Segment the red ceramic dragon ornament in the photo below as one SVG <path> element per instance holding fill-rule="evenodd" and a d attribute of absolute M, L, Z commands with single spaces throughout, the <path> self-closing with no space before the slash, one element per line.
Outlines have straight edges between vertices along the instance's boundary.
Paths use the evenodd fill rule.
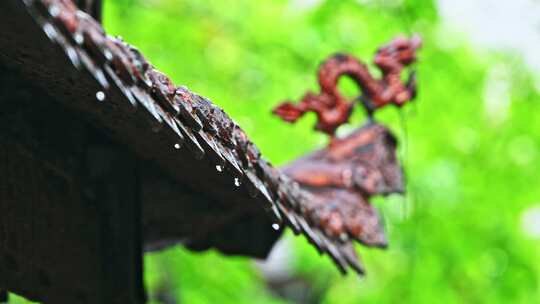
<path fill-rule="evenodd" d="M 380 69 L 382 77 L 377 79 L 371 75 L 366 65 L 350 55 L 338 54 L 332 56 L 321 64 L 318 74 L 320 93 L 307 92 L 297 105 L 287 101 L 275 108 L 273 113 L 288 122 L 295 122 L 307 112 L 316 112 L 317 122 L 315 129 L 329 135 L 331 140 L 327 147 L 297 160 L 283 168 L 283 172 L 300 184 L 302 188 L 312 194 L 313 200 L 305 211 L 311 224 L 319 227 L 336 240 L 345 244 L 354 239 L 367 246 L 386 247 L 387 243 L 379 213 L 369 202 L 371 196 L 404 192 L 404 183 L 403 172 L 395 153 L 397 141 L 390 131 L 382 125 L 373 122 L 372 116 L 376 110 L 391 104 L 400 107 L 416 97 L 416 86 L 415 73 L 411 71 L 406 82 L 401 82 L 401 72 L 416 61 L 416 50 L 420 48 L 422 42 L 417 35 L 410 38 L 400 36 L 378 50 L 375 55 L 374 64 Z M 357 129 L 346 137 L 337 139 L 335 133 L 337 128 L 348 121 L 356 102 L 363 104 L 369 118 L 369 123 L 365 126 Z M 362 95 L 354 100 L 347 100 L 339 91 L 337 85 L 341 76 L 351 77 L 360 88 Z"/>

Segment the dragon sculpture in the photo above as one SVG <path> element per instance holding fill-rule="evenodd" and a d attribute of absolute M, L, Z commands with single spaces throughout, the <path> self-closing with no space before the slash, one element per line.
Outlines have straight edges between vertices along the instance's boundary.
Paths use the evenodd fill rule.
<path fill-rule="evenodd" d="M 302 189 L 310 193 L 313 198 L 306 213 L 310 221 L 318 224 L 324 232 L 338 242 L 347 243 L 349 239 L 357 240 L 365 246 L 383 248 L 387 247 L 387 241 L 379 214 L 369 201 L 372 196 L 405 192 L 403 172 L 396 155 L 397 140 L 385 126 L 373 122 L 372 116 L 376 110 L 391 104 L 401 107 L 416 96 L 415 72 L 411 72 L 407 81 L 403 83 L 400 78 L 402 70 L 416 61 L 416 51 L 421 45 L 421 39 L 417 36 L 407 39 L 401 35 L 377 50 L 374 62 L 382 73 L 382 79 L 376 79 L 370 74 L 366 65 L 352 56 L 341 54 L 334 55 L 321 64 L 318 74 L 320 94 L 308 92 L 297 105 L 287 101 L 275 108 L 273 112 L 287 122 L 294 122 L 307 112 L 315 112 L 318 119 L 315 129 L 330 135 L 330 143 L 327 147 L 296 160 L 282 168 L 283 172 L 300 185 Z M 357 100 L 361 102 L 367 112 L 370 124 L 355 130 L 343 138 L 336 138 L 335 133 L 337 128 L 348 121 Z M 353 100 L 348 100 L 340 94 L 337 86 L 340 77 L 345 75 L 352 78 L 361 89 L 363 95 Z M 359 273 L 363 271 L 361 264 L 357 264 Z"/>
<path fill-rule="evenodd" d="M 413 99 L 416 94 L 416 84 L 415 73 L 411 72 L 406 83 L 402 82 L 400 77 L 403 70 L 416 61 L 416 50 L 421 47 L 421 40 L 417 35 L 410 38 L 399 36 L 386 45 L 378 49 L 374 59 L 374 63 L 382 73 L 382 79 L 373 78 L 366 65 L 351 55 L 345 54 L 335 54 L 321 64 L 318 74 L 318 80 L 320 88 L 320 93 L 307 92 L 298 104 L 287 101 L 277 106 L 272 112 L 287 122 L 295 122 L 307 112 L 315 112 L 317 116 L 317 122 L 315 129 L 327 134 L 334 140 L 336 130 L 340 125 L 347 123 L 350 117 L 356 100 L 361 100 L 370 118 L 375 110 L 391 104 L 401 107 L 408 101 Z M 362 95 L 354 100 L 349 101 L 339 92 L 338 83 L 342 76 L 348 76 L 352 78 L 362 91 Z"/>

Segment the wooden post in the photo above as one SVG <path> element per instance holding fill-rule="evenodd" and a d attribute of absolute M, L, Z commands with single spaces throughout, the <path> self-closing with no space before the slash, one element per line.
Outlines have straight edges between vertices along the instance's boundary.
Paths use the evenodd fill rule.
<path fill-rule="evenodd" d="M 102 255 L 103 287 L 106 301 L 102 303 L 141 303 L 145 301 L 144 289 L 142 285 L 142 265 L 143 261 L 141 240 L 142 236 L 141 228 L 141 210 L 139 177 L 137 170 L 137 161 L 134 155 L 105 140 L 102 134 L 96 132 L 92 134 L 86 134 L 89 140 L 86 152 L 86 167 L 81 174 L 88 176 L 85 182 L 86 190 L 85 203 L 98 206 L 101 216 L 99 220 L 99 230 Z"/>
<path fill-rule="evenodd" d="M 35 301 L 47 303 L 144 303 L 144 290 L 142 286 L 142 265 L 140 203 L 136 157 L 119 146 L 107 141 L 106 136 L 94 130 L 74 114 L 65 110 L 40 90 L 26 83 L 16 74 L 3 70 L 0 74 L 0 275 L 0 289 L 9 290 Z"/>

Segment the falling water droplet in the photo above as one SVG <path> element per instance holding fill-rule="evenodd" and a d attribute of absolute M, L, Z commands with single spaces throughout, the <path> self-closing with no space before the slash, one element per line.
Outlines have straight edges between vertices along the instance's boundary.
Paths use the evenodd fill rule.
<path fill-rule="evenodd" d="M 98 101 L 104 101 L 106 97 L 104 92 L 103 91 L 99 91 L 96 93 L 96 97 Z"/>
<path fill-rule="evenodd" d="M 277 231 L 278 230 L 280 229 L 280 225 L 276 223 L 273 223 L 272 226 L 273 229 Z"/>
<path fill-rule="evenodd" d="M 84 40 L 84 39 L 83 35 L 79 32 L 78 32 L 74 35 L 74 39 L 76 43 L 80 45 L 83 44 Z"/>
<path fill-rule="evenodd" d="M 53 17 L 57 17 L 60 13 L 61 12 L 60 8 L 59 8 L 55 5 L 51 5 L 49 8 L 49 14 Z"/>
<path fill-rule="evenodd" d="M 104 53 L 103 51 L 105 57 L 107 61 L 111 61 L 113 59 L 113 55 L 111 51 L 107 49 L 105 51 L 104 49 Z"/>
<path fill-rule="evenodd" d="M 57 33 L 54 27 L 49 23 L 45 23 L 42 28 L 49 39 L 52 40 L 56 39 L 57 35 Z"/>
<path fill-rule="evenodd" d="M 239 179 L 240 178 L 235 178 L 234 181 L 234 183 L 236 187 L 240 187 L 241 183 Z"/>
<path fill-rule="evenodd" d="M 179 150 L 181 146 L 179 145 L 181 144 L 176 143 L 175 145 L 174 143 L 174 148 L 177 150 Z"/>
<path fill-rule="evenodd" d="M 217 171 L 220 172 L 224 171 L 223 170 L 222 166 L 221 165 L 217 165 L 215 166 Z"/>

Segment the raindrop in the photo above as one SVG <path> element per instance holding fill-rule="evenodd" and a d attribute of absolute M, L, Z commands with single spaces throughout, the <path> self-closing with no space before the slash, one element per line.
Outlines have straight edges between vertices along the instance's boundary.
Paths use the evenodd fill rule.
<path fill-rule="evenodd" d="M 215 167 L 218 172 L 222 172 L 223 170 L 222 166 L 220 165 L 216 165 Z"/>
<path fill-rule="evenodd" d="M 272 226 L 273 229 L 277 231 L 278 230 L 280 229 L 280 225 L 276 223 L 273 223 Z"/>
<path fill-rule="evenodd" d="M 84 40 L 84 38 L 82 34 L 78 32 L 78 33 L 75 34 L 74 37 L 75 42 L 80 45 L 83 44 Z"/>
<path fill-rule="evenodd" d="M 241 183 L 239 179 L 240 178 L 235 178 L 234 181 L 234 183 L 236 187 L 240 187 Z"/>
<path fill-rule="evenodd" d="M 107 60 L 110 61 L 113 59 L 113 55 L 111 51 L 109 50 L 104 50 L 104 55 Z"/>
<path fill-rule="evenodd" d="M 53 17 L 57 17 L 60 13 L 61 12 L 59 8 L 55 5 L 51 5 L 49 8 L 49 14 Z"/>
<path fill-rule="evenodd" d="M 179 148 L 181 147 L 179 143 L 175 143 L 177 144 L 174 144 L 174 148 L 177 150 L 181 149 Z"/>
<path fill-rule="evenodd" d="M 42 28 L 45 33 L 50 40 L 54 40 L 57 36 L 57 33 L 54 27 L 49 23 L 45 23 Z"/>
<path fill-rule="evenodd" d="M 98 101 L 104 101 L 106 96 L 105 97 L 105 93 L 103 91 L 99 91 L 96 93 L 96 97 Z"/>
<path fill-rule="evenodd" d="M 69 46 L 66 44 L 61 44 L 64 48 L 67 55 L 74 66 L 78 68 L 80 67 L 80 60 L 78 55 L 75 49 L 70 46 Z"/>

